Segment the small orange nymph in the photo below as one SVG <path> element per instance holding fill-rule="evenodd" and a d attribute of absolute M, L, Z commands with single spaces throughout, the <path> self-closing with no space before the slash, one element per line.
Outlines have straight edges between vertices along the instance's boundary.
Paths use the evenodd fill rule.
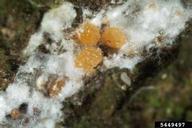
<path fill-rule="evenodd" d="M 75 59 L 75 63 L 76 67 L 84 69 L 85 71 L 89 73 L 93 72 L 95 67 L 100 63 L 101 63 L 103 58 L 102 53 L 102 51 L 98 48 L 91 47 L 87 47 L 85 48 L 77 55 Z"/>
<path fill-rule="evenodd" d="M 100 29 L 96 26 L 93 24 L 86 22 L 88 23 L 84 23 L 80 29 L 76 36 L 77 40 L 80 44 L 82 44 L 86 46 L 95 46 L 97 45 L 99 41 L 101 36 L 100 35 Z"/>
<path fill-rule="evenodd" d="M 18 119 L 21 115 L 21 114 L 19 110 L 20 109 L 13 109 L 10 114 L 11 118 L 14 120 Z"/>
<path fill-rule="evenodd" d="M 102 42 L 107 46 L 111 48 L 118 49 L 122 47 L 126 42 L 126 36 L 124 32 L 120 29 L 115 27 L 109 27 L 105 28 L 103 33 L 102 34 Z"/>

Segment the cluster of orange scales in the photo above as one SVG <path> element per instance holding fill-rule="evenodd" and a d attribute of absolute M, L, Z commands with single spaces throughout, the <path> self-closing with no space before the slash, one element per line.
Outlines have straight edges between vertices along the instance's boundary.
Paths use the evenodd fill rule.
<path fill-rule="evenodd" d="M 94 72 L 97 67 L 103 60 L 103 52 L 99 47 L 99 45 L 104 45 L 109 48 L 114 49 L 119 49 L 125 44 L 126 40 L 126 36 L 125 34 L 120 28 L 116 27 L 111 27 L 107 26 L 101 29 L 95 25 L 89 22 L 84 22 L 75 33 L 75 38 L 74 38 L 76 42 L 82 45 L 82 49 L 81 50 L 75 57 L 75 67 L 83 69 L 86 73 L 90 74 Z M 47 92 L 50 97 L 54 97 L 57 96 L 63 87 L 65 82 L 63 79 L 57 79 L 48 85 Z M 11 118 L 15 120 L 21 117 L 21 113 L 18 108 L 14 108 L 10 113 Z"/>
<path fill-rule="evenodd" d="M 101 45 L 103 45 L 109 48 L 114 49 L 120 49 L 125 43 L 127 39 L 125 33 L 120 28 L 116 27 L 110 27 L 107 23 L 104 28 L 100 28 L 90 22 L 87 21 L 81 25 L 79 30 L 75 35 L 75 41 L 80 44 L 81 44 L 83 48 L 82 49 L 76 56 L 75 59 L 75 66 L 82 69 L 87 73 L 93 73 L 98 65 L 102 62 L 103 58 L 103 51 L 98 47 Z"/>
<path fill-rule="evenodd" d="M 109 48 L 114 49 L 119 49 L 125 44 L 126 40 L 126 36 L 125 34 L 120 28 L 116 27 L 111 27 L 107 26 L 101 29 L 95 25 L 89 22 L 84 22 L 86 23 L 81 24 L 79 28 L 75 33 L 74 39 L 77 43 L 81 44 L 82 48 L 80 52 L 76 54 L 75 59 L 75 67 L 83 69 L 87 74 L 91 75 L 90 74 L 94 73 L 94 72 L 99 64 L 103 61 L 103 52 L 99 47 L 99 45 L 104 45 Z M 48 87 L 48 95 L 51 97 L 57 96 L 64 85 L 65 81 L 61 79 L 59 79 L 55 81 L 50 85 Z"/>

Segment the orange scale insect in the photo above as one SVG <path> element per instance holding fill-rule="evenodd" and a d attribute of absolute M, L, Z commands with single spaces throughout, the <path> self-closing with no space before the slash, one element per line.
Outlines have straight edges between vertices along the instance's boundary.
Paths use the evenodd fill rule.
<path fill-rule="evenodd" d="M 98 64 L 102 62 L 103 58 L 102 52 L 99 48 L 91 47 L 87 47 L 85 48 L 81 51 L 80 52 L 76 57 L 75 59 L 75 63 L 76 67 L 81 68 L 87 72 L 90 73 L 92 73 L 98 65 Z"/>
<path fill-rule="evenodd" d="M 111 48 L 118 49 L 119 49 L 125 44 L 127 39 L 125 34 L 120 28 L 114 27 L 106 27 L 104 30 L 103 34 L 102 32 L 102 36 L 101 40 L 103 43 L 105 45 Z"/>
<path fill-rule="evenodd" d="M 76 35 L 77 41 L 78 42 L 83 45 L 88 46 L 96 46 L 98 43 L 101 37 L 100 33 L 100 29 L 96 26 L 95 25 L 88 22 L 87 22 L 83 24 L 79 31 Z"/>

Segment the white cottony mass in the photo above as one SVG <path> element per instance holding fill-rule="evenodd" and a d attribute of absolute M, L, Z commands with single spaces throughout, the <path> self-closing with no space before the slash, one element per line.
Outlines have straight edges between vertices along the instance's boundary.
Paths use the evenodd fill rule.
<path fill-rule="evenodd" d="M 19 70 L 13 83 L 9 85 L 6 91 L 0 92 L 0 127 L 9 126 L 15 128 L 54 128 L 56 123 L 62 120 L 63 114 L 61 110 L 63 107 L 62 102 L 67 98 L 78 92 L 80 89 L 84 87 L 84 77 L 86 77 L 85 71 L 76 67 L 74 60 L 76 54 L 79 50 L 81 46 L 73 40 L 70 36 L 73 32 L 67 30 L 76 28 L 72 28 L 72 24 L 77 15 L 73 4 L 65 2 L 62 5 L 45 13 L 39 30 L 31 36 L 28 45 L 24 51 L 24 55 L 28 57 L 28 60 L 25 65 L 20 66 Z M 83 9 L 84 21 L 89 21 L 99 27 L 101 27 L 103 21 L 107 19 L 110 25 L 116 27 L 120 28 L 125 32 L 127 39 L 125 44 L 116 52 L 108 56 L 104 56 L 102 65 L 100 66 L 98 70 L 103 71 L 115 67 L 133 69 L 135 65 L 145 59 L 140 53 L 145 48 L 165 46 L 169 46 L 173 44 L 177 36 L 185 29 L 185 25 L 192 15 L 191 11 L 183 6 L 180 0 L 129 0 L 123 4 L 113 7 L 110 6 L 102 10 L 95 15 L 93 15 L 91 11 L 87 9 Z M 44 86 L 50 83 L 55 84 L 54 81 L 59 85 L 65 84 L 57 96 L 51 97 L 44 94 Z M 27 111 L 21 114 L 18 119 L 13 119 L 8 116 L 14 109 L 18 108 L 23 103 L 27 104 Z M 49 52 L 47 53 L 41 53 L 38 49 L 40 45 L 44 45 Z M 53 94 L 58 93 L 53 91 L 49 87 L 48 91 Z M 54 80 L 61 77 L 64 81 L 59 80 Z M 162 42 L 157 38 L 162 38 Z M 90 14 L 92 18 L 89 20 Z M 48 42 L 51 40 L 52 43 Z"/>

